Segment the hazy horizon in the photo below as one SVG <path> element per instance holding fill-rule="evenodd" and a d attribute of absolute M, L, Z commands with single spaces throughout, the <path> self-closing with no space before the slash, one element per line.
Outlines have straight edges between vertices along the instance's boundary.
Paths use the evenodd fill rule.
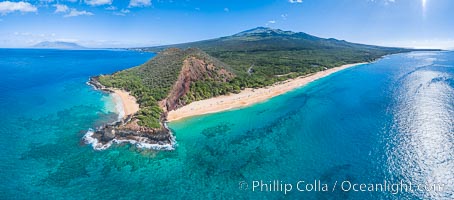
<path fill-rule="evenodd" d="M 125 1 L 113 0 L 69 0 L 63 1 L 51 0 L 37 1 L 0 1 L 0 48 L 25 48 L 44 41 L 54 41 L 71 42 L 91 48 L 117 48 L 155 46 L 205 40 L 230 35 L 260 26 L 297 32 L 304 32 L 321 38 L 334 38 L 351 42 L 374 45 L 399 47 L 452 49 L 454 45 L 454 23 L 450 18 L 454 17 L 449 8 L 454 8 L 454 2 L 446 0 L 342 0 L 338 1 L 318 0 L 274 0 L 241 2 L 237 0 L 222 2 L 206 2 L 199 0 L 170 1 L 136 0 Z"/>
<path fill-rule="evenodd" d="M 163 46 L 168 45 L 179 44 L 179 43 L 159 44 L 146 45 L 130 46 L 120 46 L 114 47 L 116 46 L 109 47 L 111 46 L 95 47 L 85 46 L 81 45 L 77 42 L 72 41 L 52 40 L 43 40 L 30 46 L 24 47 L 5 47 L 8 48 L 19 48 L 17 49 L 26 48 L 37 48 L 39 49 L 41 47 L 35 47 L 35 45 L 38 45 L 42 43 L 49 42 L 59 42 L 73 44 L 79 45 L 85 48 L 90 49 L 103 49 L 116 48 L 120 49 L 125 48 L 135 48 L 150 47 Z M 382 45 L 380 46 L 389 47 L 408 48 L 412 48 L 419 49 L 417 48 L 424 49 L 424 48 L 431 49 L 436 49 L 438 48 L 430 47 L 421 47 L 401 46 L 390 46 Z M 222 37 L 228 36 L 232 36 L 230 35 L 224 35 L 213 38 L 209 38 L 195 41 L 187 41 L 190 42 L 194 42 L 206 40 L 215 39 Z M 447 48 L 439 48 L 438 49 L 447 50 L 451 50 L 453 49 Z M 374 44 L 362 43 L 360 44 L 371 45 L 376 45 Z M 342 38 L 334 38 L 336 39 L 343 40 Z M 255 27 L 251 29 L 259 28 L 260 27 Z M 285 31 L 292 31 L 290 30 L 282 30 Z M 350 42 L 352 41 L 348 41 L 346 42 Z M 277 28 L 274 30 L 279 29 Z M 248 30 L 243 30 L 246 31 Z M 327 39 L 329 38 L 324 38 Z"/>

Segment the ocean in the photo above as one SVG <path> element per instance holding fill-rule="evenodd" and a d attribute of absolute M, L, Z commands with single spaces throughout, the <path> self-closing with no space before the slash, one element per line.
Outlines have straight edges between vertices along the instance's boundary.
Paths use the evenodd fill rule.
<path fill-rule="evenodd" d="M 151 58 L 153 54 L 128 51 L 83 51 L 0 49 L 0 122 L 0 199 L 245 199 L 454 199 L 454 52 L 415 52 L 387 56 L 375 62 L 347 69 L 311 83 L 306 86 L 264 102 L 240 109 L 189 118 L 169 123 L 178 144 L 175 151 L 156 151 L 136 148 L 132 145 L 117 145 L 103 151 L 97 151 L 83 143 L 81 139 L 88 129 L 110 121 L 116 120 L 118 116 L 113 98 L 86 85 L 89 76 L 110 73 L 138 65 Z"/>

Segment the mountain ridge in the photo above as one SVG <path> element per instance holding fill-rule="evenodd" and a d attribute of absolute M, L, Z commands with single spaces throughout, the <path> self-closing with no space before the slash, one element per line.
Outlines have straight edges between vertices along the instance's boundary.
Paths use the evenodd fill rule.
<path fill-rule="evenodd" d="M 76 43 L 59 41 L 43 41 L 32 46 L 32 48 L 51 49 L 88 49 Z"/>
<path fill-rule="evenodd" d="M 130 49 L 142 50 L 147 51 L 158 52 L 166 48 L 199 48 L 206 51 L 209 44 L 232 41 L 233 40 L 241 40 L 245 41 L 264 40 L 268 39 L 271 37 L 286 37 L 295 39 L 304 40 L 315 42 L 325 42 L 324 46 L 335 45 L 360 46 L 365 47 L 374 48 L 386 48 L 405 49 L 407 48 L 391 47 L 384 47 L 376 45 L 372 45 L 355 43 L 337 39 L 333 38 L 323 38 L 302 32 L 285 31 L 280 29 L 274 29 L 266 27 L 257 27 L 252 29 L 247 30 L 228 36 L 210 39 L 184 43 L 176 44 L 164 45 L 149 47 L 144 47 L 132 48 Z"/>

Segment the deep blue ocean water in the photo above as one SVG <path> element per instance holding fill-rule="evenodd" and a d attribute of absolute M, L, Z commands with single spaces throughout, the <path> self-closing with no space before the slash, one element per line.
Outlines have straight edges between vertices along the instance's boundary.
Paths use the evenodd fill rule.
<path fill-rule="evenodd" d="M 388 56 L 376 62 L 344 70 L 286 94 L 246 108 L 181 120 L 168 124 L 177 137 L 178 148 L 174 151 L 160 152 L 138 149 L 130 145 L 116 146 L 104 151 L 96 151 L 80 142 L 87 129 L 116 118 L 111 97 L 93 89 L 85 84 L 89 76 L 112 72 L 137 65 L 149 59 L 153 55 L 125 51 L 0 50 L 0 138 L 0 199 L 202 199 L 401 199 L 453 199 L 454 193 L 454 52 L 418 52 Z M 445 185 L 438 191 L 398 191 L 396 195 L 389 191 L 363 192 L 342 191 L 341 182 L 347 190 L 348 183 L 383 184 L 385 180 L 392 183 Z M 293 189 L 285 195 L 279 186 L 253 187 L 259 182 L 291 184 Z M 321 191 L 325 183 L 329 191 Z"/>

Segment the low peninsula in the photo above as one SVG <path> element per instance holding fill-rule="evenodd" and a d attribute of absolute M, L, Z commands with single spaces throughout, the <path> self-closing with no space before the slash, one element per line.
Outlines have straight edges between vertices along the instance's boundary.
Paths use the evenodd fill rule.
<path fill-rule="evenodd" d="M 149 148 L 159 150 L 173 150 L 175 146 L 175 138 L 167 127 L 166 122 L 192 116 L 216 112 L 250 105 L 284 93 L 341 70 L 363 63 L 367 63 L 389 54 L 413 51 L 409 49 L 384 47 L 352 43 L 341 40 L 320 38 L 304 33 L 298 33 L 276 29 L 260 27 L 230 36 L 197 42 L 156 47 L 136 48 L 130 50 L 159 52 L 155 57 L 140 66 L 117 72 L 111 75 L 102 75 L 89 78 L 89 84 L 97 89 L 116 94 L 123 100 L 124 114 L 119 121 L 98 128 L 90 131 L 84 136 L 84 140 L 98 150 L 107 148 L 114 143 L 129 143 L 134 144 L 139 148 Z"/>

